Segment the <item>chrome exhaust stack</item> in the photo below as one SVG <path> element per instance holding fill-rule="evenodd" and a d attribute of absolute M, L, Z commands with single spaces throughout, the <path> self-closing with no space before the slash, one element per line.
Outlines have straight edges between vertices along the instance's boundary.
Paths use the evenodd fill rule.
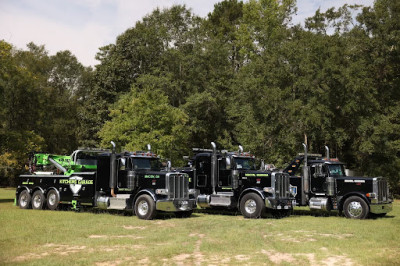
<path fill-rule="evenodd" d="M 116 195 L 114 191 L 116 184 L 116 174 L 117 169 L 116 162 L 116 145 L 113 141 L 109 142 L 111 143 L 113 147 L 112 149 L 112 153 L 110 157 L 110 175 L 109 186 L 111 190 L 111 195 L 112 197 L 116 197 Z"/>
<path fill-rule="evenodd" d="M 243 148 L 240 144 L 239 146 L 239 154 L 240 156 L 243 152 Z"/>
<path fill-rule="evenodd" d="M 330 156 L 329 151 L 330 151 L 328 146 L 325 146 L 326 155 L 326 159 L 329 160 L 330 160 Z"/>
<path fill-rule="evenodd" d="M 217 148 L 215 143 L 213 142 L 211 142 L 212 148 L 211 165 L 211 182 L 213 193 L 214 194 L 216 194 L 215 188 L 216 190 L 216 186 L 217 180 L 216 182 L 217 176 L 217 162 L 218 164 L 217 157 Z"/>
<path fill-rule="evenodd" d="M 308 151 L 307 146 L 304 142 L 303 144 L 304 150 L 304 160 L 303 173 L 303 177 L 302 184 L 303 188 L 301 200 L 302 205 L 306 205 L 307 197 L 307 196 L 309 192 L 309 183 L 308 164 L 308 160 L 307 155 Z"/>

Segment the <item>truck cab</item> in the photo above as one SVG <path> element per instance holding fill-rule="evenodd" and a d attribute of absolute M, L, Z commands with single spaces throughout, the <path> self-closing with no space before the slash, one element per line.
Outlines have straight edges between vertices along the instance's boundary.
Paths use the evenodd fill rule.
<path fill-rule="evenodd" d="M 295 196 L 295 200 L 294 204 L 300 206 L 307 206 L 311 209 L 324 210 L 329 211 L 333 209 L 344 213 L 347 218 L 362 219 L 367 218 L 370 214 L 381 217 L 392 210 L 392 201 L 386 179 L 382 177 L 356 177 L 346 176 L 345 165 L 336 158 L 329 158 L 329 148 L 326 147 L 327 154 L 324 159 L 321 154 L 307 154 L 307 148 L 304 143 L 305 152 L 298 155 L 283 171 L 290 175 L 290 182 Z"/>
<path fill-rule="evenodd" d="M 213 149 L 193 149 L 195 154 L 189 163 L 189 167 L 180 170 L 190 176 L 190 188 L 196 190 L 197 202 L 198 206 L 205 208 L 218 208 L 239 209 L 246 218 L 257 218 L 262 216 L 266 210 L 270 210 L 288 214 L 292 207 L 292 202 L 289 185 L 289 175 L 283 173 L 256 169 L 255 157 L 247 152 L 243 152 L 241 145 L 238 152 L 217 151 L 215 143 L 212 144 Z"/>
<path fill-rule="evenodd" d="M 81 155 L 77 152 L 69 157 L 53 155 L 49 156 L 44 156 L 40 162 L 36 159 L 31 168 L 38 168 L 41 164 L 46 171 L 34 171 L 29 174 L 20 176 L 20 183 L 16 191 L 17 204 L 23 209 L 31 208 L 36 209 L 46 208 L 54 210 L 61 206 L 70 206 L 74 209 L 85 206 L 108 210 L 117 210 L 132 211 L 141 219 L 153 219 L 158 212 L 173 212 L 179 217 L 189 217 L 196 206 L 195 196 L 189 189 L 189 178 L 187 174 L 163 169 L 160 158 L 150 150 L 144 151 L 116 153 L 114 142 L 112 152 L 108 150 L 89 157 Z M 49 171 L 54 167 L 55 171 Z"/>

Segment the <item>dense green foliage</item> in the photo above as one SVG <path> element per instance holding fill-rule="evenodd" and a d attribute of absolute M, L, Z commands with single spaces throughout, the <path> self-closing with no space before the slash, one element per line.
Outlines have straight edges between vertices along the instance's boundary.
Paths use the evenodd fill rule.
<path fill-rule="evenodd" d="M 282 167 L 300 150 L 306 136 L 310 151 L 321 152 L 324 145 L 330 146 L 333 156 L 337 156 L 351 167 L 366 175 L 382 175 L 389 178 L 393 187 L 399 189 L 400 155 L 400 5 L 399 1 L 377 0 L 373 7 L 345 6 L 323 12 L 319 10 L 301 26 L 290 22 L 296 10 L 295 0 L 251 0 L 244 3 L 233 0 L 227 0 L 216 4 L 213 11 L 205 18 L 197 17 L 183 5 L 161 10 L 157 9 L 120 35 L 115 43 L 100 48 L 97 57 L 100 63 L 93 70 L 84 68 L 68 50 L 49 57 L 44 47 L 30 44 L 27 51 L 17 50 L 3 40 L 0 44 L 0 92 L 1 96 L 0 115 L 0 175 L 9 178 L 21 170 L 25 153 L 32 149 L 41 149 L 56 153 L 70 152 L 79 145 L 107 147 L 110 140 L 116 141 L 121 149 L 143 149 L 148 142 L 152 144 L 155 151 L 176 164 L 180 164 L 182 155 L 187 155 L 192 147 L 209 147 L 211 141 L 216 141 L 220 148 L 234 148 L 239 144 L 269 162 Z"/>

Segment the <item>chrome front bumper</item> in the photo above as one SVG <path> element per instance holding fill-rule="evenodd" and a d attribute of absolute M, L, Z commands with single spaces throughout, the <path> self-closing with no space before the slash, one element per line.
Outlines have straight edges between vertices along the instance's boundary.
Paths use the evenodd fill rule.
<path fill-rule="evenodd" d="M 283 210 L 289 210 L 293 209 L 292 202 L 292 200 L 290 199 L 283 199 L 285 200 L 279 199 L 269 198 L 265 198 L 265 204 L 266 208 L 270 209 Z"/>
<path fill-rule="evenodd" d="M 161 211 L 170 212 L 186 211 L 190 211 L 194 209 L 196 206 L 196 200 L 194 199 L 178 199 L 180 200 L 174 199 L 176 200 L 160 200 L 156 201 L 156 209 Z"/>
<path fill-rule="evenodd" d="M 389 203 L 373 204 L 371 202 L 370 207 L 370 212 L 376 214 L 387 213 L 391 211 L 392 211 L 393 205 L 392 207 L 392 203 Z"/>

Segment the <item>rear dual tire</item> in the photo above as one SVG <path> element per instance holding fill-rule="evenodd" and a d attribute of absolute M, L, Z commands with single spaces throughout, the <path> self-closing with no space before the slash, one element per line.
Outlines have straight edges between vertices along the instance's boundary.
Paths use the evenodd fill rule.
<path fill-rule="evenodd" d="M 20 192 L 18 199 L 18 204 L 21 209 L 29 209 L 31 206 L 31 196 L 28 190 L 22 190 L 24 191 Z"/>
<path fill-rule="evenodd" d="M 47 204 L 47 208 L 51 210 L 56 210 L 58 207 L 60 199 L 59 196 L 58 192 L 54 189 L 51 189 L 47 194 L 47 198 L 46 202 Z"/>
<path fill-rule="evenodd" d="M 32 196 L 32 209 L 41 210 L 44 208 L 45 204 L 45 197 L 42 191 L 40 190 L 38 190 L 34 192 Z"/>

